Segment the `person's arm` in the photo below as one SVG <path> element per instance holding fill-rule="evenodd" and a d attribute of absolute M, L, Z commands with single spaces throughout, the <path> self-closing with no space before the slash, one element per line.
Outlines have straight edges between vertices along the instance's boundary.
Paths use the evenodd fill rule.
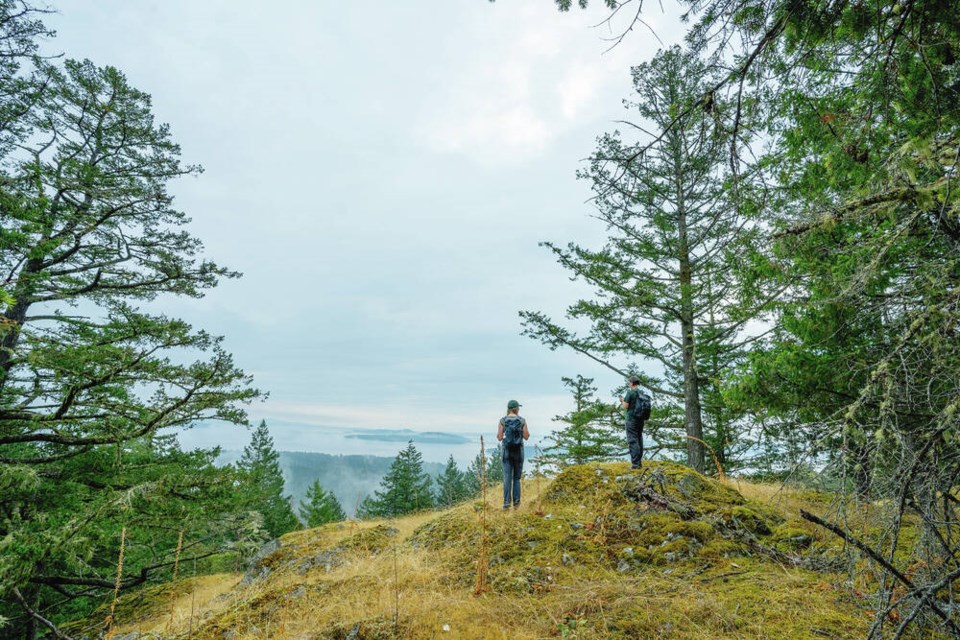
<path fill-rule="evenodd" d="M 635 388 L 631 387 L 626 393 L 626 395 L 620 397 L 622 409 L 627 410 L 631 407 L 631 402 L 636 402 L 638 392 Z"/>
<path fill-rule="evenodd" d="M 502 441 L 504 437 L 504 424 L 502 419 L 501 419 L 498 424 L 498 428 L 497 439 L 498 441 Z"/>
<path fill-rule="evenodd" d="M 528 440 L 530 436 L 526 420 L 524 418 L 523 425 L 523 436 L 524 440 Z"/>

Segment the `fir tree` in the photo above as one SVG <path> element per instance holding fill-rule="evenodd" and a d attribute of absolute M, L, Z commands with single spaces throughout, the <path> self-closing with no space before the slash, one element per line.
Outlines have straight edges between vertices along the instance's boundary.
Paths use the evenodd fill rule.
<path fill-rule="evenodd" d="M 341 521 L 346 517 L 341 505 L 334 494 L 323 489 L 318 479 L 307 489 L 306 499 L 301 501 L 299 511 L 301 519 L 310 527 L 317 527 L 325 523 Z"/>
<path fill-rule="evenodd" d="M 620 413 L 615 406 L 602 404 L 593 396 L 597 390 L 592 384 L 594 379 L 578 376 L 574 379 L 563 377 L 563 382 L 573 395 L 574 409 L 565 415 L 555 417 L 554 421 L 567 425 L 546 438 L 548 444 L 543 450 L 542 463 L 561 467 L 595 461 L 604 461 L 622 457 L 626 445 Z"/>
<path fill-rule="evenodd" d="M 67 59 L 35 57 L 37 38 L 50 35 L 28 1 L 0 0 L 0 272 L 0 511 L 0 619 L 12 619 L 3 637 L 36 638 L 39 624 L 55 626 L 70 615 L 82 618 L 106 592 L 136 588 L 170 570 L 166 560 L 182 531 L 193 557 L 204 557 L 230 540 L 229 521 L 240 512 L 234 470 L 215 467 L 216 451 L 182 452 L 175 440 L 176 431 L 209 419 L 246 425 L 243 405 L 259 395 L 217 338 L 178 319 L 141 310 L 138 305 L 149 300 L 153 309 L 168 307 L 172 296 L 200 298 L 221 279 L 238 275 L 205 259 L 201 241 L 189 233 L 189 216 L 176 208 L 169 186 L 177 177 L 197 174 L 200 168 L 185 164 L 168 126 L 155 120 L 150 97 L 132 86 L 118 69 Z M 103 579 L 115 573 L 122 529 L 137 543 L 127 545 L 121 582 Z"/>
<path fill-rule="evenodd" d="M 275 538 L 300 527 L 291 505 L 291 497 L 283 495 L 284 482 L 279 463 L 279 454 L 275 451 L 272 439 L 265 421 L 261 422 L 252 435 L 251 443 L 246 446 L 237 467 L 246 474 L 250 485 L 247 495 L 251 498 L 253 508 L 261 512 L 264 518 L 264 526 Z"/>
<path fill-rule="evenodd" d="M 436 501 L 437 505 L 447 507 L 457 503 L 469 497 L 471 494 L 469 490 L 466 476 L 464 472 L 459 469 L 452 455 L 450 455 L 444 470 L 437 478 L 437 488 Z"/>
<path fill-rule="evenodd" d="M 592 180 L 598 217 L 607 226 L 609 237 L 601 249 L 590 249 L 571 242 L 567 247 L 543 242 L 575 277 L 584 279 L 594 290 L 595 298 L 570 305 L 566 316 L 578 324 L 589 323 L 589 329 L 582 333 L 560 326 L 541 312 L 522 311 L 525 334 L 553 348 L 568 347 L 622 373 L 615 356 L 653 362 L 664 375 L 640 375 L 642 386 L 653 391 L 662 404 L 675 403 L 683 408 L 683 419 L 666 426 L 667 413 L 659 411 L 650 428 L 670 427 L 678 435 L 675 447 L 686 449 L 688 465 L 704 472 L 704 441 L 723 430 L 723 437 L 710 446 L 728 446 L 733 425 L 718 393 L 708 394 L 704 381 L 718 380 L 736 364 L 742 352 L 741 333 L 752 312 L 735 306 L 733 296 L 737 268 L 743 261 L 754 226 L 731 201 L 725 169 L 727 141 L 714 133 L 715 121 L 706 109 L 694 109 L 682 120 L 676 115 L 702 99 L 717 72 L 694 55 L 676 47 L 660 52 L 655 59 L 632 69 L 637 101 L 631 105 L 639 117 L 663 130 L 662 135 L 642 144 L 616 132 L 604 136 L 584 176 Z M 719 97 L 710 103 L 717 108 L 728 108 Z"/>
<path fill-rule="evenodd" d="M 465 474 L 465 481 L 468 495 L 479 495 L 481 491 L 481 475 L 485 474 L 487 488 L 496 487 L 502 483 L 503 479 L 502 452 L 502 446 L 499 442 L 494 448 L 487 453 L 487 458 L 483 459 L 479 452 L 469 466 Z"/>
<path fill-rule="evenodd" d="M 381 489 L 364 499 L 359 506 L 358 515 L 363 518 L 380 517 L 395 517 L 433 507 L 433 498 L 431 488 L 432 480 L 423 470 L 422 456 L 410 440 L 408 446 L 398 454 L 380 485 Z"/>

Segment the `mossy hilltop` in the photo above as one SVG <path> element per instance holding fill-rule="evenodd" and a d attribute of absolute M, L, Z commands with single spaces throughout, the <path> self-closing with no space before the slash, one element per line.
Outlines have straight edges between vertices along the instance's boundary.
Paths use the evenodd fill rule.
<path fill-rule="evenodd" d="M 492 491 L 485 508 L 483 501 L 395 520 L 342 523 L 289 534 L 254 563 L 243 581 L 239 575 L 207 576 L 126 596 L 116 611 L 116 639 L 149 638 L 243 639 L 252 638 L 342 639 L 435 638 L 784 638 L 865 638 L 874 615 L 855 568 L 845 564 L 837 541 L 798 517 L 799 507 L 825 515 L 828 501 L 812 492 L 710 479 L 677 464 L 653 462 L 638 473 L 622 463 L 570 467 L 552 480 L 530 479 L 524 485 L 524 505 L 517 511 L 501 512 Z M 68 631 L 75 637 L 100 637 L 102 616 L 73 624 Z"/>

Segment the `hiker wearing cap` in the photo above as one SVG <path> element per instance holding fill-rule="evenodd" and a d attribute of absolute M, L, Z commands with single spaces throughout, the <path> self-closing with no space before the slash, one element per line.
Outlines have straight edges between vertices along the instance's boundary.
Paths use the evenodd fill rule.
<path fill-rule="evenodd" d="M 639 384 L 639 378 L 635 376 L 628 378 L 629 388 L 625 395 L 620 397 L 621 406 L 625 410 L 625 424 L 626 436 L 631 462 L 631 469 L 640 469 L 642 464 L 643 450 L 643 438 L 642 431 L 644 424 L 644 420 L 638 417 L 637 406 L 642 400 Z"/>
<path fill-rule="evenodd" d="M 503 508 L 508 509 L 512 505 L 515 509 L 519 507 L 521 491 L 521 479 L 524 456 L 523 447 L 523 441 L 529 439 L 529 433 L 526 420 L 518 415 L 519 409 L 522 405 L 516 400 L 510 400 L 507 405 L 508 414 L 499 421 L 497 439 L 503 446 L 502 460 L 504 476 L 503 482 L 504 496 Z"/>

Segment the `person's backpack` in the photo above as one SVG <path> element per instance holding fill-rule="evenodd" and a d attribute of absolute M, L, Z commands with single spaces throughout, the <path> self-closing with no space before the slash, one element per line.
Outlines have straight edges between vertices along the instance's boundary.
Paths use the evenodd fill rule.
<path fill-rule="evenodd" d="M 510 415 L 503 418 L 504 430 L 504 434 L 503 443 L 505 447 L 513 449 L 521 447 L 523 443 L 523 419 L 518 416 Z"/>
<path fill-rule="evenodd" d="M 651 398 L 641 391 L 638 390 L 638 396 L 632 407 L 632 417 L 638 421 L 645 421 L 649 419 L 651 413 L 652 403 Z"/>

